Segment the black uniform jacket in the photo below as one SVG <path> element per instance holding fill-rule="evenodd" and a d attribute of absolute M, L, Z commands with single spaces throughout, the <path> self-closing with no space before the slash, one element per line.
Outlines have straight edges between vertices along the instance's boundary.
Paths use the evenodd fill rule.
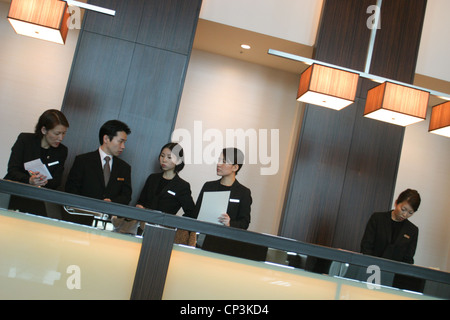
<path fill-rule="evenodd" d="M 388 212 L 378 212 L 373 214 L 370 218 L 366 227 L 364 235 L 361 242 L 361 253 L 371 255 L 397 261 L 413 264 L 418 238 L 419 229 L 407 219 L 402 222 L 393 222 L 401 224 L 398 234 L 393 240 L 392 237 L 392 226 L 391 211 Z"/>
<path fill-rule="evenodd" d="M 141 192 L 139 199 L 137 203 L 149 209 L 161 211 L 170 214 L 176 214 L 182 207 L 184 212 L 183 216 L 190 217 L 194 217 L 194 202 L 192 198 L 190 184 L 177 175 L 172 180 L 168 180 L 166 184 L 158 194 L 158 187 L 164 173 L 156 173 L 149 175 Z"/>
<path fill-rule="evenodd" d="M 11 154 L 8 164 L 8 170 L 4 179 L 29 184 L 30 173 L 25 170 L 24 163 L 38 159 L 41 159 L 42 163 L 46 166 L 52 176 L 48 181 L 44 188 L 56 189 L 60 186 L 64 169 L 64 165 L 67 157 L 68 151 L 67 147 L 61 143 L 57 148 L 50 147 L 47 149 L 41 148 L 41 139 L 37 134 L 29 133 L 21 133 L 18 137 L 11 150 Z M 46 204 L 42 201 L 11 195 L 8 208 L 12 210 L 17 210 L 43 216 L 48 216 L 47 211 Z"/>
<path fill-rule="evenodd" d="M 231 187 L 226 187 L 220 184 L 220 180 L 206 182 L 203 186 L 196 203 L 195 217 L 197 217 L 199 213 L 202 202 L 203 194 L 205 192 L 209 192 L 230 190 L 230 196 L 226 214 L 227 213 L 230 218 L 230 226 L 235 228 L 246 229 L 249 227 L 250 221 L 250 215 L 252 200 L 250 189 L 240 184 L 236 179 Z"/>
<path fill-rule="evenodd" d="M 128 205 L 131 200 L 132 191 L 131 176 L 131 168 L 129 164 L 119 158 L 114 156 L 110 178 L 107 186 L 105 186 L 103 174 L 103 170 L 99 152 L 97 149 L 96 151 L 83 154 L 76 157 L 67 179 L 65 187 L 65 191 L 71 193 L 97 199 L 102 199 L 109 198 L 113 202 Z"/>
<path fill-rule="evenodd" d="M 45 187 L 47 188 L 54 189 L 58 188 L 61 183 L 64 166 L 67 157 L 68 151 L 67 147 L 61 144 L 56 148 L 51 147 L 47 149 L 41 148 L 41 140 L 38 135 L 31 133 L 21 133 L 17 139 L 11 150 L 11 154 L 8 164 L 8 171 L 4 179 L 25 183 L 29 183 L 30 174 L 24 169 L 24 163 L 40 158 L 47 167 L 53 178 L 49 180 Z"/>
<path fill-rule="evenodd" d="M 230 226 L 235 228 L 246 229 L 249 227 L 251 206 L 252 202 L 251 191 L 236 180 L 231 187 L 227 187 L 220 184 L 220 180 L 208 182 L 204 184 L 197 200 L 195 216 L 197 217 L 201 207 L 203 195 L 204 192 L 225 191 L 230 189 L 230 194 L 229 201 L 226 213 L 230 216 Z M 201 248 L 205 250 L 252 260 L 261 261 L 265 261 L 268 248 L 266 247 L 243 242 L 236 240 L 207 235 L 204 240 Z"/>

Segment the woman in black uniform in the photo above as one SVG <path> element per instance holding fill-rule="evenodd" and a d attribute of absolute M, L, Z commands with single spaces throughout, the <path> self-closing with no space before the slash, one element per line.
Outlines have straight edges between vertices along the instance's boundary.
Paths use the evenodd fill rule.
<path fill-rule="evenodd" d="M 10 158 L 8 164 L 8 170 L 4 179 L 52 189 L 56 189 L 60 186 L 64 169 L 64 164 L 67 158 L 68 150 L 62 143 L 69 127 L 69 124 L 62 111 L 51 109 L 44 112 L 40 117 L 36 125 L 34 133 L 21 133 L 12 148 Z M 11 196 L 9 208 L 14 210 L 18 210 L 46 216 L 46 212 L 44 203 L 21 198 L 15 196 Z M 40 159 L 47 168 L 52 177 L 51 179 L 40 172 L 31 172 L 26 170 L 24 164 L 37 159 Z"/>
<path fill-rule="evenodd" d="M 194 217 L 194 210 L 195 206 L 192 198 L 190 184 L 181 178 L 178 174 L 184 167 L 183 154 L 183 150 L 179 144 L 175 143 L 168 143 L 161 148 L 159 159 L 160 166 L 163 171 L 151 174 L 147 179 L 135 207 L 155 210 L 174 215 L 182 208 L 184 217 Z M 143 228 L 143 224 L 141 224 L 141 233 Z"/>
<path fill-rule="evenodd" d="M 241 150 L 234 148 L 223 149 L 217 165 L 216 172 L 221 179 L 207 182 L 202 187 L 196 203 L 195 218 L 199 214 L 203 198 L 204 192 L 230 191 L 229 201 L 226 212 L 217 217 L 217 221 L 225 226 L 237 228 L 246 230 L 249 226 L 251 219 L 250 214 L 251 210 L 252 198 L 250 189 L 241 184 L 236 178 L 244 163 L 244 155 Z M 204 250 L 240 257 L 260 261 L 266 260 L 267 248 L 262 246 L 255 245 L 234 240 L 207 235 L 201 245 L 202 249 Z"/>

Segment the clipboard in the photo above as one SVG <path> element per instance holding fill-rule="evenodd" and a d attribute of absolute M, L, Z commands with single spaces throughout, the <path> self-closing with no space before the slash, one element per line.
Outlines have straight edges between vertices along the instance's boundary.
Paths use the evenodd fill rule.
<path fill-rule="evenodd" d="M 201 207 L 197 219 L 205 222 L 209 222 L 217 224 L 222 224 L 218 220 L 220 215 L 227 212 L 228 204 L 229 203 L 230 191 L 217 191 L 215 192 L 204 192 L 203 195 Z"/>

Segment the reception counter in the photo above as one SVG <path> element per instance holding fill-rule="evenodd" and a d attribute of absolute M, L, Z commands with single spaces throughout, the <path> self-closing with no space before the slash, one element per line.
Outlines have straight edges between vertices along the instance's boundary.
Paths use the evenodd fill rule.
<path fill-rule="evenodd" d="M 99 227 L 81 225 L 63 220 L 7 210 L 3 204 L 0 214 L 0 299 L 97 299 L 230 300 L 287 300 L 310 299 L 330 300 L 361 299 L 413 299 L 417 300 L 446 299 L 450 297 L 450 277 L 448 273 L 367 256 L 356 253 L 313 245 L 273 236 L 244 231 L 166 214 L 119 205 L 1 180 L 0 185 L 0 203 L 6 204 L 8 195 L 24 196 L 61 206 L 67 205 L 102 213 L 121 216 L 147 222 L 143 237 L 116 233 Z M 259 261 L 207 251 L 197 247 L 174 244 L 176 229 L 190 230 L 199 233 L 238 240 L 267 248 L 267 258 Z M 422 285 L 416 292 L 393 287 L 392 279 L 399 275 L 419 281 Z M 318 270 L 317 265 L 328 266 Z M 316 261 L 327 261 L 321 264 Z"/>

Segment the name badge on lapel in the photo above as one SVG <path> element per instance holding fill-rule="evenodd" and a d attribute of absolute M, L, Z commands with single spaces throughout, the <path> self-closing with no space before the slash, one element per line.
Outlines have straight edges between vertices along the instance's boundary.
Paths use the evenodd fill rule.
<path fill-rule="evenodd" d="M 230 198 L 229 202 L 238 203 L 241 201 L 238 199 L 232 199 Z"/>
<path fill-rule="evenodd" d="M 118 176 L 117 181 L 125 181 L 125 178 L 121 178 L 119 177 Z"/>
<path fill-rule="evenodd" d="M 410 239 L 410 236 L 408 234 L 404 234 L 404 238 L 409 239 Z"/>
<path fill-rule="evenodd" d="M 56 161 L 52 162 L 47 164 L 48 167 L 59 164 L 59 161 Z"/>
<path fill-rule="evenodd" d="M 175 196 L 176 194 L 176 193 L 170 190 L 167 191 L 170 195 Z"/>

